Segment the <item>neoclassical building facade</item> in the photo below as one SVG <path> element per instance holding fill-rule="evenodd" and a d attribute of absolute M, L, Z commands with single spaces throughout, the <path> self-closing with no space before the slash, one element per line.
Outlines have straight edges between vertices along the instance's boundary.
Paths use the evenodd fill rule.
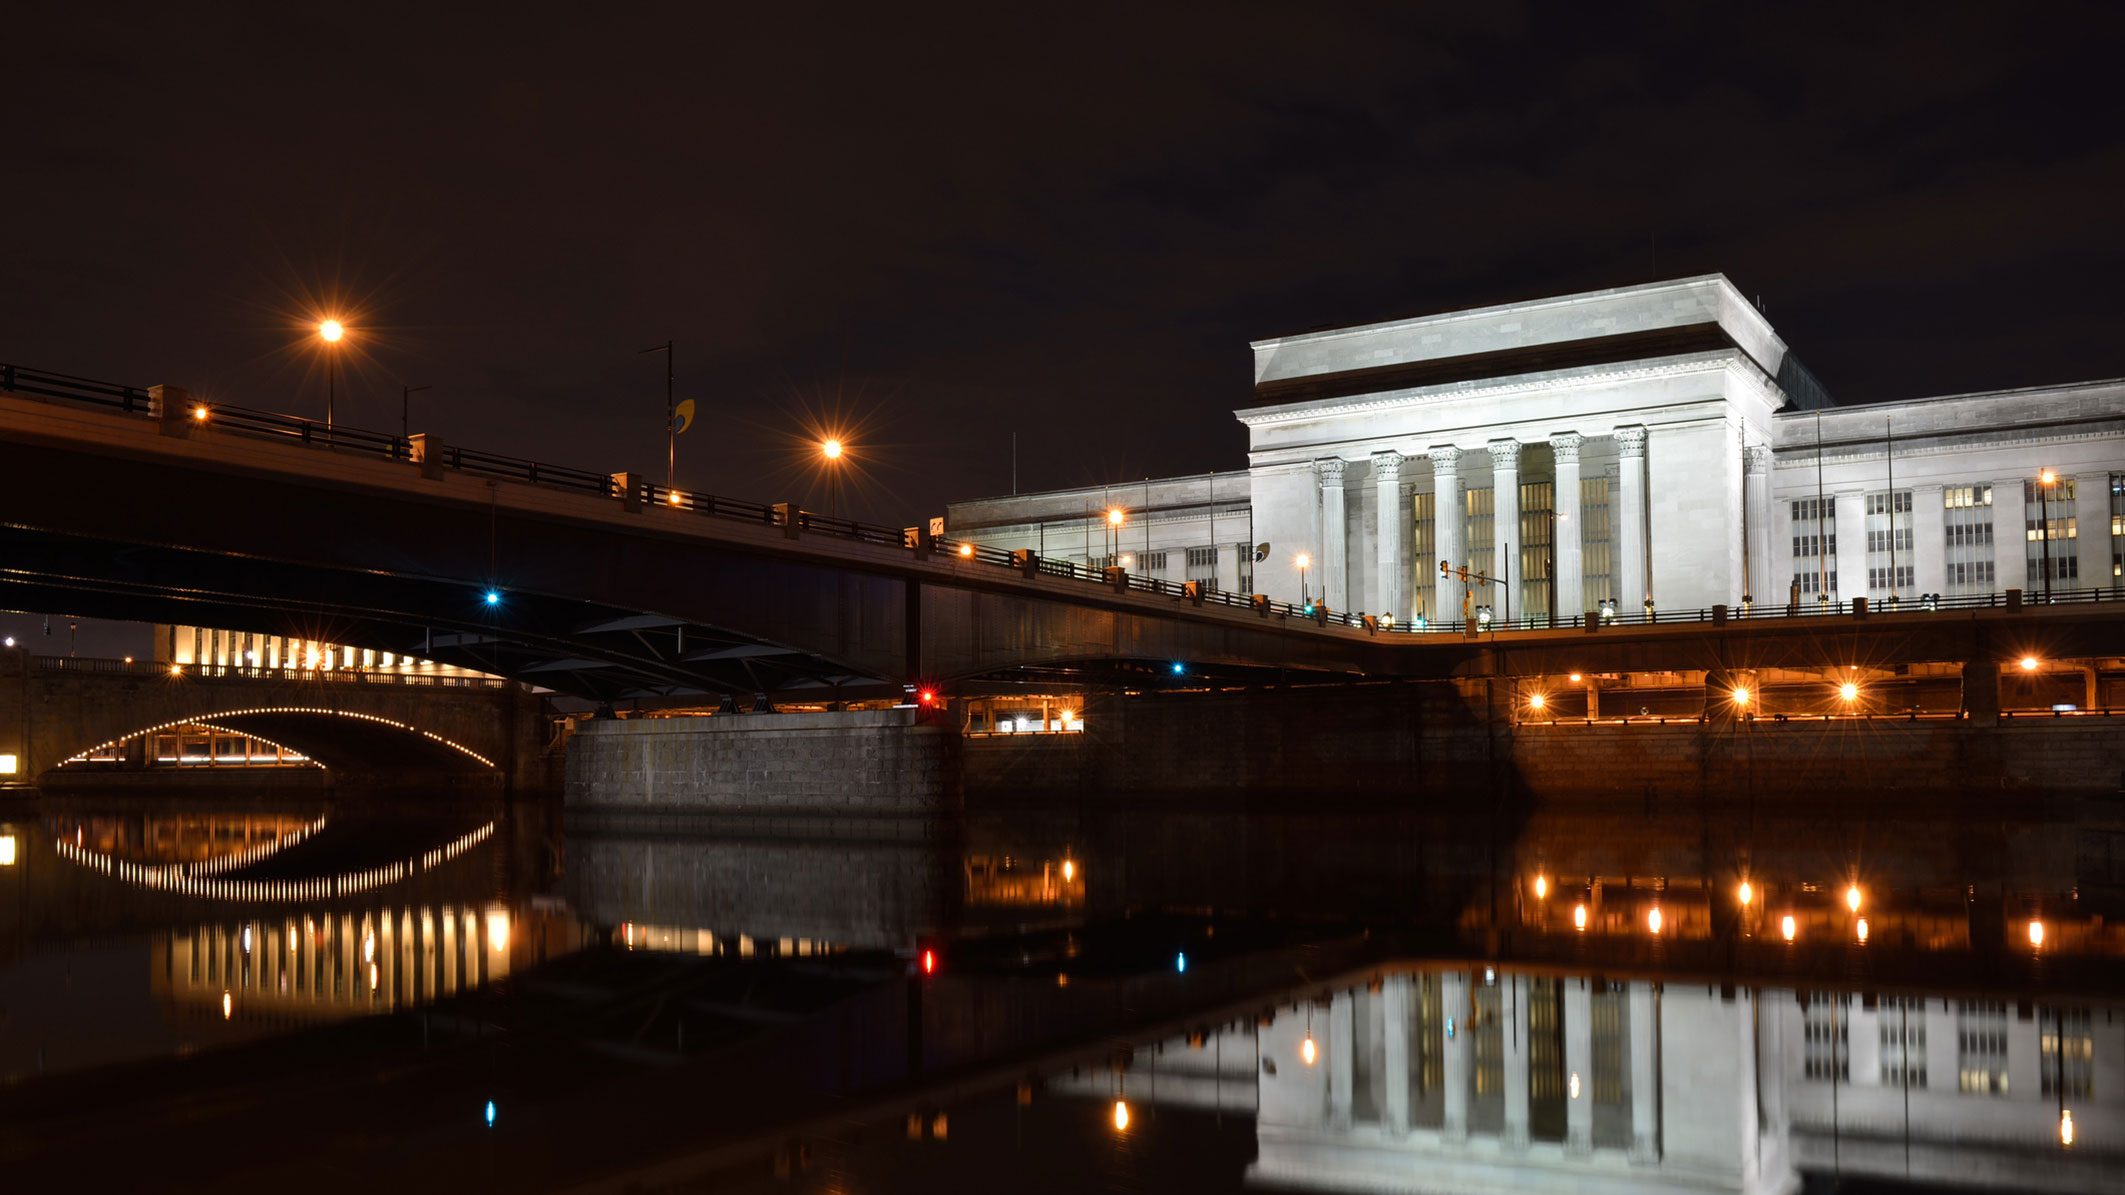
<path fill-rule="evenodd" d="M 1442 625 L 1478 604 L 1511 619 L 1655 608 L 1908 601 L 1924 596 L 2125 586 L 2125 379 L 1840 407 L 1792 355 L 1762 314 L 1723 276 L 1713 275 L 1256 341 L 1254 401 L 1234 413 L 1249 433 L 1248 461 L 1230 472 L 954 503 L 946 516 L 951 534 L 977 542 L 1161 577 Z M 1489 580 L 1465 587 L 1460 566 Z"/>

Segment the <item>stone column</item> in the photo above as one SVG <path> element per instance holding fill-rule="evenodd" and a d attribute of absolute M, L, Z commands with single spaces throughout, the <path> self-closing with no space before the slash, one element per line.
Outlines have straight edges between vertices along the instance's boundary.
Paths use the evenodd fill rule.
<path fill-rule="evenodd" d="M 1772 451 L 1768 444 L 1744 447 L 1745 488 L 1744 494 L 1748 560 L 1748 568 L 1743 595 L 1756 605 L 1773 604 L 1782 605 L 1787 595 L 1789 580 L 1780 580 L 1772 558 L 1772 513 L 1770 477 Z"/>
<path fill-rule="evenodd" d="M 1553 504 L 1556 512 L 1554 571 L 1557 609 L 1551 613 L 1560 619 L 1582 614 L 1589 608 L 1583 590 L 1583 538 L 1579 452 L 1582 438 L 1577 432 L 1562 432 L 1549 437 L 1555 463 L 1555 495 Z"/>
<path fill-rule="evenodd" d="M 1645 981 L 1632 981 L 1628 993 L 1630 1068 L 1630 1093 L 1632 1112 L 1630 1157 L 1635 1162 L 1655 1162 L 1661 1156 L 1657 1108 L 1660 1077 L 1656 994 L 1651 984 Z"/>
<path fill-rule="evenodd" d="M 2077 540 L 2053 542 L 2054 552 L 2065 542 L 2070 550 L 2077 543 L 2079 554 L 2079 578 L 2064 582 L 2064 587 L 2070 589 L 2112 588 L 2125 582 L 2125 578 L 2112 578 L 2109 475 L 2105 472 L 2081 473 L 2075 477 Z"/>
<path fill-rule="evenodd" d="M 1336 1130 L 1349 1130 L 1353 1121 L 1354 1059 L 1355 1046 L 1354 1021 L 1354 993 L 1342 992 L 1333 996 L 1328 1015 L 1326 1051 L 1328 1064 L 1330 1125 Z"/>
<path fill-rule="evenodd" d="M 1864 491 L 1848 490 L 1835 493 L 1834 525 L 1837 542 L 1834 566 L 1837 572 L 1837 602 L 1843 609 L 1850 610 L 1852 598 L 1868 595 L 1866 516 Z"/>
<path fill-rule="evenodd" d="M 1503 590 L 1493 586 L 1491 603 L 1497 618 L 1520 617 L 1526 614 L 1519 599 L 1522 581 L 1519 552 L 1522 538 L 1520 524 L 1519 463 L 1521 445 L 1517 440 L 1501 439 L 1490 442 L 1488 446 L 1493 468 L 1494 539 L 1493 574 L 1504 581 Z"/>
<path fill-rule="evenodd" d="M 1434 477 L 1434 536 L 1437 560 L 1422 562 L 1435 587 L 1435 596 L 1432 606 L 1432 621 L 1442 624 L 1460 619 L 1460 583 L 1437 572 L 1439 560 L 1449 562 L 1456 567 L 1466 563 L 1463 542 L 1463 524 L 1464 510 L 1458 473 L 1459 448 L 1450 446 L 1433 446 L 1429 451 Z"/>
<path fill-rule="evenodd" d="M 1410 1034 L 1412 1015 L 1412 978 L 1407 972 L 1384 978 L 1380 999 L 1382 1003 L 1383 1075 L 1384 1088 L 1383 1121 L 1388 1134 L 1398 1136 L 1407 1134 L 1410 1127 Z"/>
<path fill-rule="evenodd" d="M 1506 976 L 1501 994 L 1503 1086 L 1503 1143 L 1508 1150 L 1524 1150 L 1530 1142 L 1529 1119 L 1528 979 L 1521 975 Z"/>
<path fill-rule="evenodd" d="M 1944 487 L 1940 484 L 1912 486 L 1913 508 L 1909 515 L 1913 549 L 1900 557 L 1909 561 L 1914 567 L 1912 592 L 1903 595 L 1908 602 L 1918 594 L 1940 593 L 1945 591 L 1945 522 Z"/>
<path fill-rule="evenodd" d="M 1591 1070 L 1591 993 L 1586 980 L 1579 979 L 1566 989 L 1564 1001 L 1564 1057 L 1566 1074 L 1567 1122 L 1566 1146 L 1568 1152 L 1582 1154 L 1590 1152 L 1593 1102 L 1593 1078 Z"/>
<path fill-rule="evenodd" d="M 1344 487 L 1344 461 L 1339 458 L 1326 458 L 1315 463 L 1320 485 L 1322 532 L 1320 559 L 1318 563 L 1319 596 L 1334 612 L 1341 613 L 1347 609 L 1347 527 Z"/>
<path fill-rule="evenodd" d="M 1646 430 L 1643 426 L 1619 427 L 1614 433 L 1619 459 L 1619 483 L 1612 508 L 1616 522 L 1612 542 L 1615 547 L 1614 574 L 1617 584 L 1618 618 L 1634 618 L 1643 615 L 1643 603 L 1650 594 L 1646 546 Z"/>
<path fill-rule="evenodd" d="M 1406 619 L 1409 614 L 1407 595 L 1408 562 L 1404 527 L 1407 520 L 1406 506 L 1401 497 L 1401 466 L 1404 458 L 1394 451 L 1373 454 L 1372 460 L 1377 502 L 1377 591 L 1375 609 L 1398 620 Z"/>
<path fill-rule="evenodd" d="M 2017 587 L 2040 594 L 2042 585 L 2040 570 L 2030 568 L 2023 477 L 2009 477 L 1992 480 L 1995 574 L 1994 593 Z"/>
<path fill-rule="evenodd" d="M 1469 1035 L 1466 1021 L 1470 1008 L 1468 975 L 1464 972 L 1450 972 L 1442 975 L 1441 1009 L 1447 1030 L 1442 1046 L 1443 1121 L 1442 1136 L 1445 1141 L 1457 1143 L 1465 1142 L 1468 1136 L 1469 1076 Z"/>

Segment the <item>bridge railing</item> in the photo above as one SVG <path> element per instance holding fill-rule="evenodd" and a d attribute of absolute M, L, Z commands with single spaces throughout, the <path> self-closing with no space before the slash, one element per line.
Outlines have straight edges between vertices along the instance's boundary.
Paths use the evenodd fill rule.
<path fill-rule="evenodd" d="M 621 492 L 625 474 L 601 473 L 441 444 L 436 464 L 477 476 L 620 499 L 717 518 L 886 547 L 917 547 L 906 530 L 804 510 L 792 504 L 766 504 L 642 482 L 638 495 Z M 1403 621 L 1329 609 L 1319 602 L 1291 603 L 1199 585 L 1192 597 L 1186 583 L 1122 572 L 1118 576 L 1071 561 L 1036 557 L 1033 574 L 1276 618 L 1389 635 L 1466 634 L 1463 620 Z M 414 444 L 405 437 L 197 399 L 192 413 L 203 423 L 240 434 L 410 461 Z M 0 363 L 0 391 L 145 415 L 157 414 L 149 390 Z M 1593 616 L 1605 627 L 1709 622 L 1723 615 L 1717 608 L 1628 610 L 1615 605 Z M 1999 607 L 2009 603 L 2006 593 L 1925 596 L 1873 605 L 1871 613 L 1887 614 Z M 1852 603 L 1803 600 L 1796 604 L 1753 603 L 1724 609 L 1728 621 L 1854 614 Z M 941 536 L 929 546 L 944 556 L 996 568 L 1022 569 L 1019 553 Z M 1477 620 L 1477 632 L 1584 628 L 1588 614 L 1576 613 Z M 2125 600 L 2125 589 L 2054 590 L 2050 604 Z M 2023 604 L 2040 605 L 2047 601 L 2040 593 L 2023 595 Z"/>
<path fill-rule="evenodd" d="M 218 679 L 229 679 L 353 685 L 379 685 L 494 690 L 512 688 L 519 683 L 498 677 L 309 668 L 182 664 L 109 658 L 32 656 L 31 665 L 41 671 L 55 672 Z"/>

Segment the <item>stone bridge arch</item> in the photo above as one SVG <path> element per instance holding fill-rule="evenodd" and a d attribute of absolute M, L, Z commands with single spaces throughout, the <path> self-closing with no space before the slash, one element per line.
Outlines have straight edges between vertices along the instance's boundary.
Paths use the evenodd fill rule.
<path fill-rule="evenodd" d="M 31 783 L 88 751 L 125 738 L 187 723 L 209 725 L 286 746 L 341 775 L 394 772 L 442 774 L 493 773 L 512 786 L 540 754 L 545 740 L 541 700 L 515 683 L 429 684 L 377 677 L 315 679 L 232 671 L 221 675 L 173 674 L 163 665 L 39 658 L 13 651 L 14 660 L 0 660 L 0 753 L 17 756 L 15 775 L 0 779 Z"/>

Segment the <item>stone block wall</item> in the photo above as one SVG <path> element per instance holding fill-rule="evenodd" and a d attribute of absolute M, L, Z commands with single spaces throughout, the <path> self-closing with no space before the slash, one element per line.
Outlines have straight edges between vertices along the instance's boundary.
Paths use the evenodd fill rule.
<path fill-rule="evenodd" d="M 597 721 L 585 724 L 568 743 L 564 799 L 572 820 L 580 815 L 737 815 L 797 822 L 935 817 L 960 809 L 960 737 L 956 730 L 930 721 L 915 709 L 813 714 L 743 715 Z"/>

